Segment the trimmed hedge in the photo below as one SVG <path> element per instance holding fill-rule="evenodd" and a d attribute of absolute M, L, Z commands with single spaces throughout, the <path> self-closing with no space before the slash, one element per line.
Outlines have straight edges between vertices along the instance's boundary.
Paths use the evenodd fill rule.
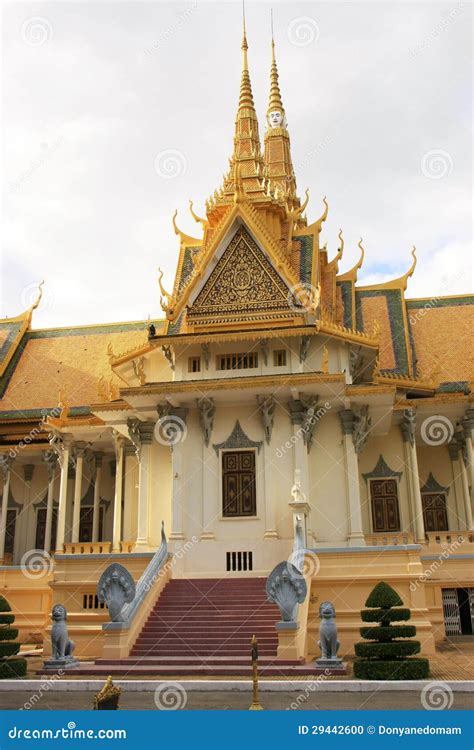
<path fill-rule="evenodd" d="M 26 676 L 27 668 L 26 660 L 19 657 L 15 658 L 20 649 L 20 643 L 14 641 L 18 634 L 18 629 L 9 627 L 10 624 L 14 622 L 15 618 L 11 612 L 11 608 L 7 600 L 2 596 L 0 596 L 0 679 L 14 678 Z"/>
<path fill-rule="evenodd" d="M 395 641 L 390 642 L 368 643 L 355 643 L 355 650 L 356 656 L 368 658 L 383 659 L 394 659 L 399 657 L 410 656 L 420 652 L 421 646 L 419 641 L 412 640 L 400 641 Z"/>
<path fill-rule="evenodd" d="M 17 638 L 19 630 L 15 628 L 4 628 L 0 627 L 0 641 L 13 640 Z"/>
<path fill-rule="evenodd" d="M 367 599 L 365 606 L 370 608 L 361 611 L 361 619 L 365 622 L 377 622 L 378 626 L 360 627 L 361 636 L 368 642 L 355 643 L 355 649 L 354 676 L 359 679 L 378 680 L 405 680 L 424 679 L 429 676 L 429 663 L 427 659 L 419 658 L 409 658 L 421 651 L 420 642 L 412 639 L 416 634 L 416 627 L 409 625 L 394 625 L 390 623 L 409 620 L 411 616 L 410 610 L 401 606 L 403 602 L 398 594 L 391 586 L 383 582 L 374 588 Z"/>
<path fill-rule="evenodd" d="M 27 666 L 26 659 L 20 658 L 14 658 L 16 659 L 0 660 L 0 679 L 13 679 L 25 677 L 27 673 Z"/>
<path fill-rule="evenodd" d="M 412 658 L 407 660 L 379 661 L 374 661 L 356 660 L 354 663 L 354 675 L 357 679 L 378 680 L 418 680 L 428 678 L 430 673 L 428 660 L 424 658 Z"/>
<path fill-rule="evenodd" d="M 392 622 L 408 620 L 411 618 L 411 613 L 409 609 L 405 608 L 398 608 L 390 610 L 378 608 L 376 609 L 365 609 L 361 611 L 361 619 L 365 622 L 380 622 L 388 625 Z"/>
<path fill-rule="evenodd" d="M 416 627 L 411 625 L 398 625 L 385 627 L 380 625 L 381 626 L 364 627 L 360 628 L 360 633 L 361 637 L 367 640 L 375 640 L 379 642 L 388 642 L 396 638 L 410 638 L 416 636 Z"/>
<path fill-rule="evenodd" d="M 374 587 L 367 600 L 364 606 L 373 608 L 375 607 L 389 609 L 402 606 L 403 602 L 397 592 L 388 584 L 384 582 L 381 582 Z"/>

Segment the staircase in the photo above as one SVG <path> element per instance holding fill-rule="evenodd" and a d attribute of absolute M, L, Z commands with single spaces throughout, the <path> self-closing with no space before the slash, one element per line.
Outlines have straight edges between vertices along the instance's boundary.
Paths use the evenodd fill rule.
<path fill-rule="evenodd" d="M 279 618 L 278 607 L 266 601 L 264 586 L 266 579 L 256 578 L 230 579 L 173 580 L 168 583 L 138 638 L 130 656 L 139 657 L 164 657 L 169 656 L 192 657 L 228 657 L 243 656 L 249 658 L 251 635 L 256 634 L 259 644 L 259 653 L 263 656 L 276 656 L 278 641 L 274 625 Z"/>
<path fill-rule="evenodd" d="M 78 674 L 109 674 L 122 676 L 149 675 L 218 675 L 251 676 L 251 638 L 256 634 L 259 650 L 259 673 L 265 675 L 312 674 L 314 670 L 298 661 L 276 661 L 278 639 L 275 624 L 280 618 L 278 607 L 266 600 L 265 588 L 266 578 L 249 577 L 218 579 L 175 579 L 168 583 L 143 627 L 128 658 L 113 660 L 98 659 L 93 666 L 82 665 L 73 671 Z"/>

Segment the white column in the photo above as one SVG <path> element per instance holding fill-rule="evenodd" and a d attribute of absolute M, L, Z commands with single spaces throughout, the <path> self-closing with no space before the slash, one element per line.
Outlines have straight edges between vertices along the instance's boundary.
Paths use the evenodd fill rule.
<path fill-rule="evenodd" d="M 216 462 L 215 457 L 215 450 L 210 446 L 205 446 L 205 441 L 203 438 L 202 443 L 202 501 L 201 505 L 202 509 L 202 529 L 200 537 L 203 540 L 215 540 L 214 524 L 219 515 L 216 499 L 219 495 L 216 486 L 216 475 L 213 469 L 211 469 L 211 464 Z"/>
<path fill-rule="evenodd" d="M 57 463 L 57 454 L 50 450 L 45 452 L 43 459 L 47 466 L 48 478 L 48 485 L 47 504 L 45 528 L 44 547 L 45 552 L 49 553 L 51 549 L 51 536 L 52 528 L 53 510 L 54 488 Z"/>
<path fill-rule="evenodd" d="M 114 441 L 116 457 L 115 489 L 114 496 L 113 527 L 112 551 L 119 552 L 120 550 L 122 519 L 123 480 L 124 448 L 125 438 L 117 433 L 114 433 Z"/>
<path fill-rule="evenodd" d="M 473 446 L 474 434 L 474 409 L 468 409 L 464 418 L 462 421 L 465 441 L 467 462 L 467 467 L 469 475 L 470 493 L 471 504 L 474 503 L 474 450 Z"/>
<path fill-rule="evenodd" d="M 92 542 L 99 542 L 99 525 L 100 503 L 101 476 L 102 472 L 102 467 L 103 453 L 99 451 L 94 452 L 95 464 L 94 498 L 93 513 L 92 536 Z"/>
<path fill-rule="evenodd" d="M 172 448 L 172 527 L 170 535 L 170 540 L 181 540 L 185 538 L 183 527 L 183 496 L 182 491 L 183 481 L 182 458 L 182 443 L 178 441 Z"/>
<path fill-rule="evenodd" d="M 414 515 L 415 538 L 417 542 L 422 543 L 426 541 L 420 485 L 415 436 L 415 424 L 416 416 L 413 409 L 406 409 L 405 414 L 401 426 L 403 440 L 406 444 L 408 463 L 407 468 L 411 485 L 414 510 Z M 410 418 L 407 417 L 409 412 Z"/>
<path fill-rule="evenodd" d="M 65 537 L 66 516 L 67 502 L 68 479 L 69 463 L 72 444 L 72 437 L 68 435 L 63 435 L 55 444 L 55 449 L 57 448 L 59 461 L 61 468 L 60 488 L 59 497 L 58 518 L 56 544 L 56 552 L 62 553 Z"/>
<path fill-rule="evenodd" d="M 349 531 L 347 539 L 349 546 L 365 546 L 365 537 L 363 529 L 360 488 L 359 479 L 359 469 L 358 458 L 353 439 L 353 432 L 355 415 L 351 409 L 343 409 L 339 414 L 343 435 L 344 452 L 348 513 L 348 519 Z"/>
<path fill-rule="evenodd" d="M 264 539 L 275 539 L 279 537 L 276 529 L 276 518 L 275 475 L 275 471 L 271 458 L 271 448 L 264 440 L 263 449 L 264 483 L 265 511 L 265 526 Z"/>
<path fill-rule="evenodd" d="M 4 558 L 4 554 L 6 531 L 7 514 L 10 483 L 10 474 L 12 461 L 13 459 L 7 454 L 0 454 L 0 468 L 3 474 L 3 487 L 1 513 L 0 526 L 0 563 L 2 563 Z"/>
<path fill-rule="evenodd" d="M 454 438 L 448 447 L 452 463 L 453 475 L 455 486 L 461 497 L 461 501 L 466 529 L 470 531 L 473 530 L 473 517 L 469 492 L 467 475 L 462 454 L 461 445 Z"/>
<path fill-rule="evenodd" d="M 74 497 L 73 511 L 72 530 L 71 541 L 76 544 L 79 540 L 80 520 L 80 515 L 82 491 L 83 463 L 84 459 L 84 447 L 78 447 L 76 446 L 74 450 L 75 458 L 75 474 Z"/>
<path fill-rule="evenodd" d="M 295 400 L 288 403 L 289 412 L 292 426 L 294 450 L 293 452 L 294 458 L 294 462 L 293 471 L 299 470 L 301 490 L 305 497 L 309 500 L 309 477 L 308 454 L 308 449 L 304 441 L 304 433 L 303 429 L 304 413 L 302 404 L 299 400 Z"/>
<path fill-rule="evenodd" d="M 122 525 L 123 533 L 123 541 L 134 541 L 137 537 L 137 506 L 138 502 L 137 491 L 138 485 L 137 481 L 138 467 L 138 462 L 136 452 L 134 446 L 128 442 L 124 446 L 124 484 L 123 517 Z"/>
<path fill-rule="evenodd" d="M 138 503 L 137 538 L 135 549 L 144 548 L 149 548 L 149 507 L 148 509 L 149 497 L 151 444 L 153 439 L 154 423 L 150 422 L 143 422 L 138 425 L 138 429 L 140 445 L 139 452 L 139 480 Z"/>

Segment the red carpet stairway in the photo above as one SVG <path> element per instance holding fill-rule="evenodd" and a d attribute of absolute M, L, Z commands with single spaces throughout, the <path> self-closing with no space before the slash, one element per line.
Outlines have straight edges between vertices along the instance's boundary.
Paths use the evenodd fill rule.
<path fill-rule="evenodd" d="M 265 586 L 266 578 L 246 578 L 206 579 L 176 579 L 168 583 L 145 624 L 128 658 L 114 661 L 99 659 L 87 669 L 85 664 L 73 671 L 90 674 L 137 675 L 222 675 L 250 676 L 251 672 L 250 657 L 250 644 L 253 634 L 257 636 L 259 647 L 260 674 L 273 676 L 314 672 L 310 666 L 293 661 L 275 662 L 278 640 L 275 624 L 280 618 L 278 607 L 266 601 Z"/>

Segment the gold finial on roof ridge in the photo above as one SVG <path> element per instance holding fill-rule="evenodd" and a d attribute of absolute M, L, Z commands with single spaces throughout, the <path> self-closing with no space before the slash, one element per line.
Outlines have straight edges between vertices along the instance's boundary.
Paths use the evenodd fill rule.
<path fill-rule="evenodd" d="M 43 293 L 43 287 L 46 281 L 42 280 L 39 285 L 38 288 L 37 298 L 36 299 L 32 305 L 30 309 L 31 312 L 36 309 L 37 309 L 41 301 Z"/>

